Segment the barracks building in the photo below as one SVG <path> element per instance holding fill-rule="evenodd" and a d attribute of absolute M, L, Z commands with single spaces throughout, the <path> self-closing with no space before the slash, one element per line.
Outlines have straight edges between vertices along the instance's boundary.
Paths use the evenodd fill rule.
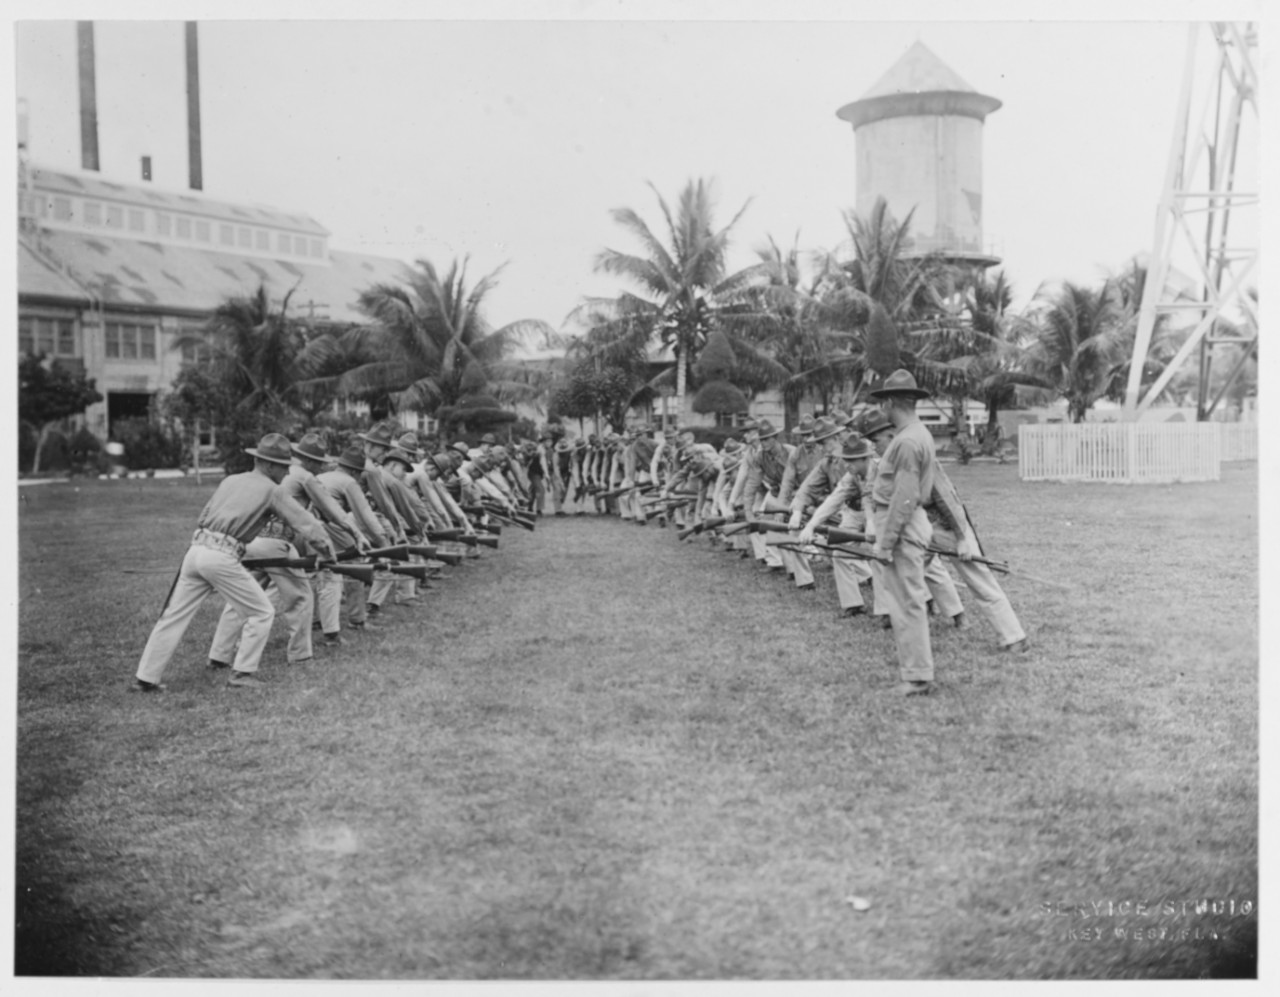
<path fill-rule="evenodd" d="M 403 261 L 330 249 L 327 230 L 313 218 L 260 205 L 240 204 L 207 198 L 196 191 L 171 192 L 150 186 L 114 182 L 99 174 L 20 164 L 17 345 L 19 354 L 42 351 L 63 363 L 83 368 L 105 399 L 86 410 L 85 425 L 104 439 L 117 419 L 148 415 L 154 398 L 169 387 L 182 365 L 197 358 L 201 328 L 214 309 L 228 297 L 250 296 L 262 285 L 277 306 L 291 290 L 290 314 L 322 324 L 364 321 L 355 306 L 361 292 L 374 283 L 400 281 L 409 270 Z"/>

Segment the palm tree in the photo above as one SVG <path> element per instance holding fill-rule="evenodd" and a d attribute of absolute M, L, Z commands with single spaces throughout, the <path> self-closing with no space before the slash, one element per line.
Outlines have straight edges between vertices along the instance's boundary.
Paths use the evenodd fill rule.
<path fill-rule="evenodd" d="M 627 343 L 623 350 L 650 343 L 656 337 L 663 346 L 671 348 L 675 359 L 675 392 L 684 411 L 689 370 L 703 344 L 729 309 L 744 309 L 743 289 L 760 276 L 754 268 L 726 276 L 725 269 L 729 233 L 747 208 L 746 203 L 723 229 L 714 228 L 711 183 L 701 179 L 689 181 L 681 192 L 675 213 L 652 185 L 667 227 L 668 242 L 664 243 L 635 211 L 625 207 L 612 211 L 612 218 L 640 242 L 642 253 L 629 254 L 606 248 L 596 256 L 595 270 L 624 278 L 639 288 L 640 294 L 625 291 L 610 299 L 588 299 L 571 315 L 596 330 L 597 343 L 606 349 L 612 343 Z"/>
<path fill-rule="evenodd" d="M 204 327 L 204 332 L 212 341 L 210 345 L 212 361 L 224 386 L 244 409 L 283 411 L 292 406 L 297 383 L 304 372 L 298 362 L 305 343 L 301 326 L 287 317 L 287 309 L 292 290 L 286 294 L 279 311 L 272 310 L 265 286 L 261 285 L 251 296 L 230 298 L 217 307 Z M 185 341 L 174 344 L 180 349 Z"/>
<path fill-rule="evenodd" d="M 959 301 L 953 317 L 934 319 L 928 332 L 925 350 L 930 359 L 943 361 L 963 377 L 952 385 L 953 419 L 956 430 L 961 428 L 967 403 L 970 398 L 981 401 L 987 409 L 987 430 L 992 433 L 998 425 L 998 412 L 1015 404 L 1024 393 L 1052 390 L 1053 386 L 1027 368 L 1027 345 L 1037 331 L 1031 322 L 1011 311 L 1013 291 L 1003 271 L 990 275 L 978 269 L 962 276 L 958 289 Z"/>
<path fill-rule="evenodd" d="M 800 402 L 812 395 L 819 395 L 827 408 L 833 395 L 861 366 L 860 340 L 853 334 L 834 329 L 819 294 L 825 277 L 821 272 L 805 278 L 797 239 L 785 253 L 770 236 L 766 246 L 757 250 L 762 283 L 752 286 L 747 294 L 754 307 L 727 315 L 725 325 L 756 348 L 753 354 L 738 350 L 746 366 L 755 365 L 783 395 L 785 428 L 790 429 L 798 419 Z"/>
<path fill-rule="evenodd" d="M 324 342 L 310 348 L 302 324 L 287 315 L 292 290 L 286 294 L 278 310 L 273 308 L 265 287 L 261 286 L 250 296 L 229 298 L 216 308 L 198 336 L 180 337 L 174 344 L 175 350 L 192 343 L 209 349 L 209 363 L 182 373 L 175 383 L 172 410 L 183 410 L 185 422 L 205 421 L 216 427 L 217 442 L 226 469 L 232 473 L 248 464 L 242 448 L 253 445 L 264 431 L 287 431 L 291 422 L 308 409 L 309 399 L 304 387 L 329 349 Z"/>
<path fill-rule="evenodd" d="M 882 376 L 900 365 L 911 371 L 921 385 L 935 391 L 952 389 L 964 376 L 930 354 L 930 347 L 943 319 L 955 317 L 946 300 L 953 294 L 958 277 L 956 269 L 938 255 L 909 256 L 911 211 L 900 224 L 892 217 L 883 198 L 878 198 L 866 218 L 850 211 L 843 215 L 853 254 L 825 253 L 818 260 L 818 276 L 804 296 L 801 321 L 815 326 L 839 345 L 836 354 L 828 359 L 820 377 L 854 383 L 854 401 L 877 374 Z"/>
<path fill-rule="evenodd" d="M 1121 293 L 1115 282 L 1109 278 L 1099 289 L 1092 289 L 1066 281 L 1058 288 L 1042 288 L 1035 298 L 1042 307 L 1036 317 L 1037 333 L 1028 353 L 1027 371 L 1051 385 L 1067 402 L 1071 422 L 1082 422 L 1087 412 L 1112 386 L 1116 368 L 1122 357 L 1128 325 L 1128 315 Z"/>
<path fill-rule="evenodd" d="M 531 394 L 530 386 L 506 375 L 513 371 L 506 358 L 525 335 L 555 336 L 548 325 L 538 320 L 521 319 L 494 330 L 483 316 L 483 301 L 495 286 L 500 268 L 467 287 L 466 260 L 453 262 L 442 278 L 430 261 L 419 259 L 403 285 L 376 284 L 361 294 L 357 307 L 373 320 L 371 325 L 356 327 L 344 337 L 344 346 L 373 358 L 333 378 L 317 379 L 318 385 L 331 382 L 341 394 L 359 396 L 386 393 L 395 410 L 416 410 L 434 414 L 442 407 L 453 407 L 467 391 L 462 381 L 473 365 L 485 381 L 486 393 L 511 397 Z"/>

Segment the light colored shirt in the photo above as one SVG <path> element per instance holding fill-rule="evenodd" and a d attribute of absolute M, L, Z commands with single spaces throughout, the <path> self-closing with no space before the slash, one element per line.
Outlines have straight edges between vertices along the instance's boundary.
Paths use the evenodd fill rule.
<path fill-rule="evenodd" d="M 778 495 L 779 501 L 789 503 L 794 495 L 796 489 L 807 477 L 816 465 L 824 459 L 824 454 L 818 445 L 811 442 L 806 442 L 796 445 L 788 457 Z"/>
<path fill-rule="evenodd" d="M 291 466 L 289 473 L 281 484 L 287 494 L 305 508 L 315 511 L 323 521 L 337 525 L 347 526 L 350 522 L 350 516 L 333 497 L 316 476 L 298 464 Z"/>
<path fill-rule="evenodd" d="M 874 508 L 888 510 L 878 542 L 887 550 L 892 550 L 897 544 L 906 525 L 914 513 L 932 493 L 935 453 L 933 439 L 926 427 L 917 419 L 899 430 L 881 458 L 870 491 Z"/>
<path fill-rule="evenodd" d="M 329 537 L 322 524 L 264 473 L 254 470 L 226 477 L 205 505 L 198 519 L 197 527 L 231 536 L 244 545 L 255 538 L 273 514 L 323 551 L 329 549 Z"/>
<path fill-rule="evenodd" d="M 365 496 L 358 479 L 344 470 L 338 469 L 324 472 L 317 476 L 317 480 L 343 508 L 353 515 L 360 531 L 370 543 L 377 547 L 387 546 L 387 540 L 373 510 Z"/>

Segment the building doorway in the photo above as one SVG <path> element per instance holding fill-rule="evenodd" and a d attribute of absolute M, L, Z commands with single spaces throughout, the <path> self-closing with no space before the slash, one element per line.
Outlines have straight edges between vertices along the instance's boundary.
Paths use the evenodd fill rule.
<path fill-rule="evenodd" d="M 107 392 L 107 400 L 108 438 L 112 435 L 118 420 L 132 418 L 149 418 L 154 397 L 153 393 L 139 392 Z"/>

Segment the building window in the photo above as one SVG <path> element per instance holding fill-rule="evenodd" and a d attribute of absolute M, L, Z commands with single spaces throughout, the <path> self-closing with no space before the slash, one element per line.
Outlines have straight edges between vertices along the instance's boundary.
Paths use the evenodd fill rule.
<path fill-rule="evenodd" d="M 192 227 L 190 219 L 186 217 L 179 216 L 176 221 L 176 232 L 179 239 L 190 239 L 192 235 Z"/>
<path fill-rule="evenodd" d="M 170 236 L 172 227 L 171 218 L 168 214 L 157 212 L 155 216 L 157 234 L 161 236 Z"/>
<path fill-rule="evenodd" d="M 197 220 L 195 223 L 195 235 L 196 241 L 206 242 L 210 242 L 210 222 Z"/>
<path fill-rule="evenodd" d="M 322 258 L 324 252 L 322 240 L 311 240 L 311 255 L 316 258 Z"/>
<path fill-rule="evenodd" d="M 219 226 L 220 238 L 220 242 L 225 245 L 231 246 L 235 244 L 234 227 L 228 224 L 223 224 Z"/>
<path fill-rule="evenodd" d="M 208 344 L 199 339 L 195 333 L 186 333 L 180 349 L 182 364 L 201 366 L 207 364 L 211 358 L 211 351 Z"/>
<path fill-rule="evenodd" d="M 307 240 L 301 236 L 295 236 L 293 241 L 294 243 L 294 251 L 296 255 L 303 256 L 307 255 Z"/>
<path fill-rule="evenodd" d="M 28 315 L 19 317 L 18 335 L 19 354 L 42 353 L 54 357 L 73 357 L 77 355 L 74 320 L 67 318 L 55 318 Z"/>
<path fill-rule="evenodd" d="M 107 207 L 106 216 L 106 225 L 110 228 L 119 229 L 123 227 L 123 211 L 121 207 L 112 205 Z"/>
<path fill-rule="evenodd" d="M 255 246 L 257 250 L 265 251 L 269 251 L 270 247 L 269 232 L 262 230 L 255 230 Z"/>
<path fill-rule="evenodd" d="M 291 243 L 291 239 L 288 233 L 282 233 L 278 234 L 277 247 L 279 253 L 290 253 Z"/>
<path fill-rule="evenodd" d="M 137 360 L 156 360 L 156 326 L 127 323 L 108 322 L 105 326 L 105 356 L 110 359 Z"/>
<path fill-rule="evenodd" d="M 240 227 L 237 232 L 238 240 L 238 245 L 243 248 L 251 248 L 251 234 L 248 228 Z"/>
<path fill-rule="evenodd" d="M 130 209 L 128 212 L 128 227 L 130 231 L 141 232 L 145 230 L 144 213 L 139 209 Z"/>
<path fill-rule="evenodd" d="M 99 202 L 87 201 L 84 204 L 84 220 L 87 225 L 97 226 L 102 224 L 102 206 Z"/>
<path fill-rule="evenodd" d="M 72 212 L 71 199 L 64 197 L 55 197 L 53 200 L 53 216 L 55 220 L 62 221 L 70 221 L 72 217 Z"/>

